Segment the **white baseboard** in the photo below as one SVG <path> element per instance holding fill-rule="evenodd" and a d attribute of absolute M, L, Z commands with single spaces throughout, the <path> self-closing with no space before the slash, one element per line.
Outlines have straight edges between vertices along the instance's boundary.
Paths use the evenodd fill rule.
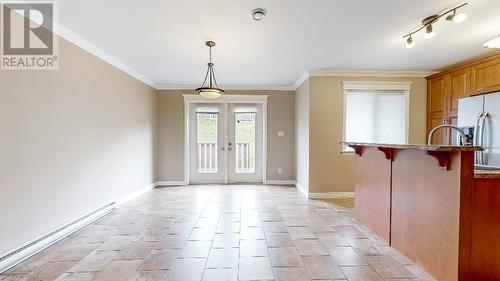
<path fill-rule="evenodd" d="M 156 187 L 163 186 L 183 186 L 187 185 L 187 183 L 183 181 L 159 181 L 155 182 L 155 184 Z"/>
<path fill-rule="evenodd" d="M 297 182 L 296 181 L 295 185 L 300 192 L 307 198 L 309 197 L 308 195 L 308 191 L 302 186 Z"/>
<path fill-rule="evenodd" d="M 264 183 L 264 184 L 269 185 L 295 185 L 295 180 L 266 180 Z"/>
<path fill-rule="evenodd" d="M 0 274 L 4 272 L 25 260 L 63 239 L 104 216 L 108 214 L 121 205 L 156 187 L 156 184 L 151 184 L 133 193 L 103 207 L 67 225 L 63 226 L 56 230 L 28 243 L 18 249 L 11 252 L 0 257 Z"/>
<path fill-rule="evenodd" d="M 115 206 L 116 207 L 117 207 L 137 197 L 150 190 L 151 190 L 157 186 L 156 183 L 153 183 L 149 185 L 144 187 L 137 191 L 118 200 L 114 202 Z"/>
<path fill-rule="evenodd" d="M 333 199 L 350 198 L 354 198 L 354 192 L 326 192 L 322 193 L 309 193 L 308 198 L 313 199 Z"/>

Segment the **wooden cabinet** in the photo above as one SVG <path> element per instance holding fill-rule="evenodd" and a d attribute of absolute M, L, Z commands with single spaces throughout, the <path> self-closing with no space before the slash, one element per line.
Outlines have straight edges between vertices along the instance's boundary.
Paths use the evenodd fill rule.
<path fill-rule="evenodd" d="M 449 86 L 450 88 L 448 97 L 447 110 L 448 115 L 456 117 L 458 113 L 458 100 L 462 98 L 470 96 L 470 68 L 465 68 L 467 69 L 463 69 L 449 73 Z"/>
<path fill-rule="evenodd" d="M 471 67 L 472 78 L 471 81 L 472 91 L 473 95 L 486 93 L 491 92 L 500 91 L 500 57 L 495 59 L 477 64 Z"/>
<path fill-rule="evenodd" d="M 458 116 L 458 100 L 472 95 L 483 94 L 500 91 L 500 53 L 468 63 L 455 68 L 447 70 L 429 77 L 428 76 L 427 111 L 427 134 L 435 127 L 442 124 L 457 124 Z M 433 144 L 457 144 L 456 131 L 449 129 L 442 129 L 434 135 Z"/>
<path fill-rule="evenodd" d="M 428 82 L 428 100 L 427 121 L 428 119 L 427 129 L 428 133 L 435 127 L 442 124 L 456 124 L 458 113 L 458 100 L 465 97 L 468 97 L 470 93 L 469 80 L 470 82 L 470 68 L 462 69 L 429 79 Z M 441 129 L 434 135 L 433 144 L 456 144 L 455 132 L 450 129 Z"/>

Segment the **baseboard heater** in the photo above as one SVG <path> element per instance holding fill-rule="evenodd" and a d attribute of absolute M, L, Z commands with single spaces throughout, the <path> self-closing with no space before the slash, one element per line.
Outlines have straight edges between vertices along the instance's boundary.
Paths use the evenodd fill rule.
<path fill-rule="evenodd" d="M 99 219 L 105 215 L 115 210 L 115 201 L 93 212 L 46 235 L 33 241 L 18 249 L 0 258 L 0 274 L 8 270 L 18 264 L 58 242 L 66 237 Z"/>

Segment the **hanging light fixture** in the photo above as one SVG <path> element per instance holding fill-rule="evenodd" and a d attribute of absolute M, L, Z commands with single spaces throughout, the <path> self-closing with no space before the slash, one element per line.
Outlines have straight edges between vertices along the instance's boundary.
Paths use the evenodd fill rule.
<path fill-rule="evenodd" d="M 214 99 L 219 97 L 225 93 L 225 91 L 219 88 L 216 81 L 215 74 L 212 61 L 212 49 L 216 44 L 212 41 L 207 41 L 206 44 L 209 48 L 209 61 L 207 70 L 205 78 L 202 86 L 196 89 L 195 92 L 203 97 L 210 99 Z M 207 82 L 208 79 L 208 85 L 205 85 Z"/>

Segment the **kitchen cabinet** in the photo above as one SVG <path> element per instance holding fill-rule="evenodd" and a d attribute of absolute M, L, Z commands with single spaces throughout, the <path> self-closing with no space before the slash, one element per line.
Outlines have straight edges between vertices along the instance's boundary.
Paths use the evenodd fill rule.
<path fill-rule="evenodd" d="M 469 96 L 470 90 L 469 84 L 470 78 L 470 69 L 466 68 L 451 72 L 428 80 L 428 100 L 427 121 L 428 119 L 427 129 L 428 133 L 435 127 L 442 124 L 456 124 L 458 113 L 458 100 Z M 445 128 L 440 130 L 434 135 L 433 144 L 452 144 L 456 143 L 453 131 Z"/>
<path fill-rule="evenodd" d="M 428 90 L 427 97 L 427 135 L 435 127 L 442 124 L 451 124 L 456 125 L 458 116 L 458 100 L 472 95 L 485 94 L 500 91 L 500 53 L 458 66 L 433 75 L 427 78 L 427 86 Z M 442 129 L 434 134 L 433 144 L 437 144 L 450 145 L 457 144 L 456 132 L 451 129 Z"/>
<path fill-rule="evenodd" d="M 473 95 L 486 93 L 500 91 L 500 57 L 495 59 L 494 59 L 473 65 L 471 68 L 472 78 L 471 80 L 472 92 Z"/>

